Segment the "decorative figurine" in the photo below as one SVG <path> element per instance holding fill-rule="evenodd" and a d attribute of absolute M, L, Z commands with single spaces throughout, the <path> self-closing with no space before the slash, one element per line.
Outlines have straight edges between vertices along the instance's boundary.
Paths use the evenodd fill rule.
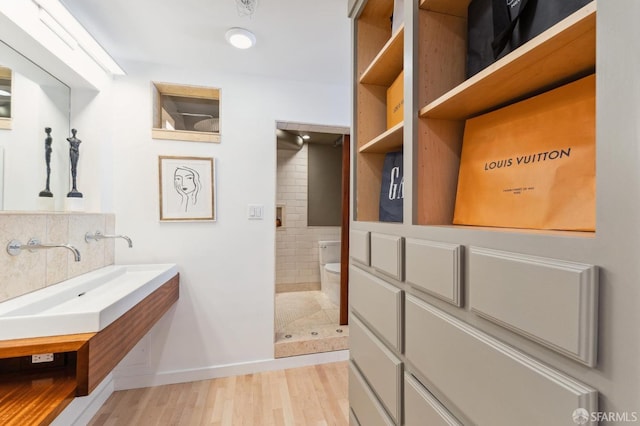
<path fill-rule="evenodd" d="M 45 158 L 47 175 L 46 178 L 46 186 L 44 190 L 39 193 L 39 197 L 48 197 L 50 198 L 54 196 L 50 190 L 50 176 L 51 170 L 50 166 L 52 149 L 51 127 L 45 127 L 46 138 L 45 139 Z"/>
<path fill-rule="evenodd" d="M 67 195 L 67 197 L 74 198 L 81 198 L 84 196 L 76 189 L 77 181 L 77 167 L 79 156 L 79 146 L 82 141 L 76 137 L 77 129 L 71 129 L 72 137 L 66 139 L 70 144 L 70 149 L 69 151 L 70 155 L 71 169 L 72 183 L 72 187 L 71 191 Z"/>

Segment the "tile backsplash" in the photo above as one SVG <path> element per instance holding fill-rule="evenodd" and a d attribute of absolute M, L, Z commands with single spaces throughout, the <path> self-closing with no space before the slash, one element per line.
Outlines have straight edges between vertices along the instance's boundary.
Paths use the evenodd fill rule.
<path fill-rule="evenodd" d="M 74 213 L 42 213 L 0 212 L 0 242 L 3 246 L 0 252 L 0 302 L 43 288 L 114 263 L 114 251 L 115 243 L 113 239 L 85 242 L 84 236 L 86 232 L 94 233 L 97 229 L 106 234 L 113 234 L 115 230 L 115 214 Z M 81 261 L 75 263 L 72 252 L 64 248 L 55 248 L 31 252 L 24 250 L 17 256 L 8 255 L 6 248 L 9 242 L 15 239 L 25 244 L 32 238 L 37 238 L 43 243 L 70 244 L 80 251 Z"/>

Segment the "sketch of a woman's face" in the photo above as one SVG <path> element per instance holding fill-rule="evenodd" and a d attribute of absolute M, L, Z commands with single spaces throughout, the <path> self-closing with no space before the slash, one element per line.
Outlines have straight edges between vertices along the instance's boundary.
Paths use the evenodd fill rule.
<path fill-rule="evenodd" d="M 190 206 L 197 204 L 198 200 L 198 193 L 201 187 L 200 177 L 198 171 L 186 166 L 177 166 L 174 172 L 174 187 L 180 197 L 180 204 L 184 211 L 188 211 Z"/>
<path fill-rule="evenodd" d="M 196 190 L 195 176 L 193 172 L 182 169 L 176 169 L 174 176 L 176 189 L 180 189 L 184 194 L 190 194 Z"/>

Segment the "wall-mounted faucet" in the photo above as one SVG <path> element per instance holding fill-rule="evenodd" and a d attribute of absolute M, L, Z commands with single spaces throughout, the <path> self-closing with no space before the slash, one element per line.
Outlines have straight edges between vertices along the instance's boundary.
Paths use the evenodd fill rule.
<path fill-rule="evenodd" d="M 128 237 L 124 235 L 106 235 L 101 233 L 101 231 L 95 231 L 94 235 L 88 232 L 85 235 L 85 241 L 88 243 L 92 240 L 98 241 L 102 239 L 109 238 L 121 238 L 127 241 L 128 243 L 129 248 L 132 248 L 132 240 Z"/>
<path fill-rule="evenodd" d="M 17 240 L 11 240 L 7 246 L 7 251 L 10 255 L 15 256 L 21 253 L 22 248 L 31 251 L 42 249 L 57 248 L 65 248 L 71 251 L 74 255 L 74 260 L 78 263 L 81 259 L 80 253 L 78 249 L 68 244 L 63 244 L 41 243 L 37 238 L 31 238 L 27 244 L 23 244 Z"/>

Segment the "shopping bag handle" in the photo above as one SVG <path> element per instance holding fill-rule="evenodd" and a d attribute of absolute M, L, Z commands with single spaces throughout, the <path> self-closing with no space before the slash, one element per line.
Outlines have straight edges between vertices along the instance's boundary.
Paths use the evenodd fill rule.
<path fill-rule="evenodd" d="M 517 15 L 512 19 L 510 19 L 507 7 L 509 7 L 508 0 L 493 0 L 493 13 L 494 39 L 491 44 L 493 50 L 494 58 L 497 59 L 499 55 L 506 46 L 511 38 L 516 25 L 518 22 L 522 14 L 527 8 L 528 0 L 520 0 L 520 7 Z"/>

